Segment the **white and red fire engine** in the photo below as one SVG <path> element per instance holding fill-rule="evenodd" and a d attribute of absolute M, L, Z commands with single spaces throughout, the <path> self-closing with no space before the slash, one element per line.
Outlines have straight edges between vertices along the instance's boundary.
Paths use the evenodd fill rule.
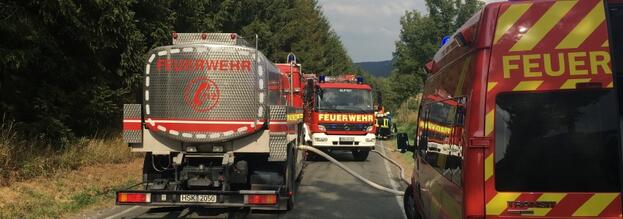
<path fill-rule="evenodd" d="M 259 209 L 284 210 L 292 208 L 295 181 L 301 170 L 301 155 L 295 146 L 300 142 L 302 119 L 289 119 L 288 114 L 296 114 L 297 110 L 293 103 L 298 102 L 288 98 L 287 93 L 300 92 L 300 83 L 290 86 L 287 72 L 282 72 L 259 51 L 234 33 L 173 33 L 173 45 L 154 48 L 146 55 L 142 104 L 124 104 L 124 137 L 133 151 L 145 153 L 142 188 L 117 191 L 117 204 L 127 205 L 182 206 L 203 206 L 220 209 L 237 210 Z M 298 112 L 302 111 L 299 105 Z"/>
<path fill-rule="evenodd" d="M 351 151 L 355 160 L 362 161 L 366 160 L 370 151 L 375 147 L 376 141 L 375 132 L 376 132 L 372 90 L 371 86 L 363 83 L 363 78 L 352 75 L 346 75 L 335 77 L 324 76 L 306 75 L 304 116 L 306 141 L 314 147 L 325 151 L 338 150 L 346 150 Z"/>

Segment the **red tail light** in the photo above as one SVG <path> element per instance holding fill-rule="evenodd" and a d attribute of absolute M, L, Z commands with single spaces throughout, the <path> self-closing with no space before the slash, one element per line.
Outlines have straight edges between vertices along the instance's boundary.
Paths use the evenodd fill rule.
<path fill-rule="evenodd" d="M 151 199 L 150 193 L 118 193 L 117 196 L 117 201 L 120 203 L 143 203 L 150 202 L 150 197 Z"/>
<path fill-rule="evenodd" d="M 274 194 L 270 194 L 272 195 L 247 195 L 247 204 L 262 205 L 273 205 L 277 203 L 277 196 Z"/>

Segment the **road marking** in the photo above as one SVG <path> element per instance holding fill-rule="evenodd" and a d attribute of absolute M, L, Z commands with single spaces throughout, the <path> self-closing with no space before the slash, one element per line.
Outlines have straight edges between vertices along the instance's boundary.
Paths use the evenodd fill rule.
<path fill-rule="evenodd" d="M 125 214 L 136 209 L 142 207 L 140 206 L 134 206 L 132 207 L 127 209 L 116 214 L 106 217 L 105 219 L 111 219 L 118 218 L 124 214 Z"/>
<path fill-rule="evenodd" d="M 382 161 L 383 160 L 386 171 L 388 175 L 389 181 L 392 188 L 392 189 L 396 190 L 399 189 L 397 184 L 396 183 L 393 179 L 393 175 L 390 167 L 389 166 L 388 161 L 381 157 Z M 395 200 L 397 201 L 398 206 L 402 209 L 404 209 L 403 203 L 401 199 L 402 196 L 395 196 Z M 380 147 L 384 155 L 388 156 L 386 152 L 385 147 L 381 141 L 376 141 L 380 143 Z M 401 212 L 401 216 L 402 215 L 404 219 L 408 219 L 407 218 L 405 214 Z"/>

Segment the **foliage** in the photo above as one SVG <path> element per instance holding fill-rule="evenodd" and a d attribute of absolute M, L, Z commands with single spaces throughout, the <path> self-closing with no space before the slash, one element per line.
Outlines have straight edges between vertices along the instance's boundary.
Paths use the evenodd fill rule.
<path fill-rule="evenodd" d="M 387 92 L 386 104 L 390 109 L 395 110 L 405 101 L 416 94 L 421 90 L 426 77 L 423 67 L 433 56 L 441 44 L 441 39 L 445 36 L 453 33 L 478 10 L 483 6 L 483 2 L 476 0 L 426 0 L 427 9 L 427 13 L 421 13 L 417 11 L 407 11 L 401 18 L 400 22 L 402 27 L 399 41 L 396 42 L 396 48 L 394 54 L 394 70 L 390 76 L 388 82 L 391 92 Z"/>
<path fill-rule="evenodd" d="M 72 143 L 79 137 L 119 131 L 121 121 L 122 103 L 134 102 L 140 94 L 140 81 L 146 51 L 154 47 L 169 44 L 171 32 L 238 32 L 252 41 L 258 33 L 260 49 L 273 61 L 283 62 L 288 52 L 296 53 L 306 72 L 321 72 L 336 74 L 355 70 L 340 41 L 321 12 L 315 0 L 273 0 L 269 1 L 259 0 L 240 1 L 234 0 L 189 0 L 185 1 L 111 0 L 86 1 L 68 0 L 48 1 L 26 0 L 22 1 L 7 1 L 0 3 L 0 97 L 0 110 L 8 119 L 17 121 L 15 129 L 32 140 L 47 141 L 57 150 Z"/>

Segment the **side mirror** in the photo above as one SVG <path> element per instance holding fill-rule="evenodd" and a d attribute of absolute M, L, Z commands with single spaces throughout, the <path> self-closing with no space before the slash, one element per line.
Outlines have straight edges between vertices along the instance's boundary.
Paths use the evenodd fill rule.
<path fill-rule="evenodd" d="M 406 133 L 398 133 L 397 136 L 397 147 L 400 151 L 401 153 L 405 153 L 413 146 L 410 146 L 408 141 L 409 141 L 408 137 Z"/>

